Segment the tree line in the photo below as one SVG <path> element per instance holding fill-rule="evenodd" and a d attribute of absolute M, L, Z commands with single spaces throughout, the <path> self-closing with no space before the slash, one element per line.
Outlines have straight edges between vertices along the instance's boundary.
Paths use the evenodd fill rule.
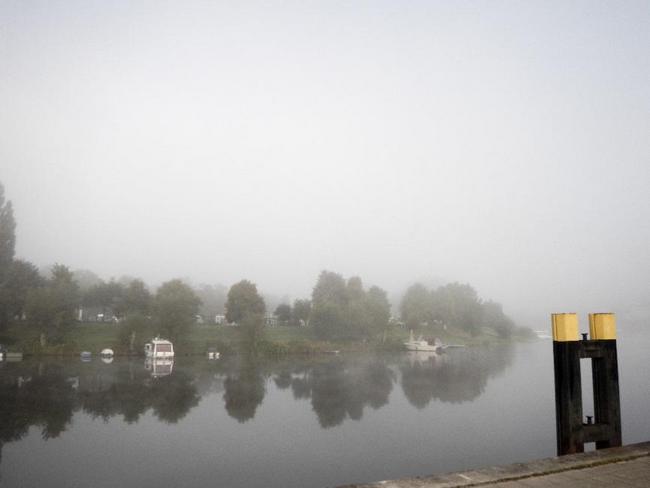
<path fill-rule="evenodd" d="M 245 279 L 237 283 L 226 292 L 226 287 L 205 285 L 197 290 L 177 278 L 164 282 L 153 294 L 141 278 L 126 278 L 105 282 L 90 271 L 72 272 L 66 265 L 55 264 L 47 276 L 42 276 L 37 267 L 28 261 L 15 258 L 15 223 L 11 202 L 5 199 L 4 188 L 0 183 L 0 337 L 10 324 L 18 322 L 38 329 L 41 346 L 63 342 L 70 325 L 81 319 L 80 310 L 94 310 L 95 317 L 110 318 L 120 323 L 119 341 L 133 350 L 153 334 L 161 334 L 173 340 L 186 338 L 199 312 L 215 315 L 224 311 L 226 321 L 240 326 L 242 342 L 250 350 L 255 351 L 264 340 L 267 307 L 255 284 Z M 309 300 L 304 298 L 278 305 L 272 314 L 279 324 L 290 326 L 309 326 L 317 338 L 327 340 L 371 340 L 386 336 L 389 327 L 395 323 L 391 318 L 391 307 L 386 291 L 376 286 L 365 287 L 360 277 L 354 276 L 347 279 L 335 272 L 323 270 L 318 277 Z M 469 284 L 450 283 L 433 290 L 416 283 L 406 291 L 399 308 L 401 319 L 409 329 L 423 326 L 456 327 L 476 336 L 483 327 L 489 327 L 502 337 L 510 337 L 516 329 L 514 322 L 504 313 L 499 303 L 481 300 Z"/>
<path fill-rule="evenodd" d="M 495 331 L 501 338 L 510 338 L 517 328 L 513 320 L 504 313 L 501 304 L 490 300 L 484 301 L 480 299 L 475 289 L 468 284 L 452 283 L 433 289 L 429 289 L 421 284 L 417 283 L 408 288 L 400 304 L 401 317 L 407 327 L 412 329 L 424 326 L 430 326 L 442 328 L 449 326 L 459 328 L 475 336 L 479 334 L 482 328 L 489 328 Z"/>
<path fill-rule="evenodd" d="M 153 329 L 174 338 L 184 335 L 196 316 L 201 300 L 190 286 L 177 279 L 163 283 L 153 295 L 141 279 L 130 279 L 123 283 L 113 280 L 106 282 L 92 278 L 93 274 L 89 272 L 81 273 L 79 281 L 66 265 L 56 264 L 50 269 L 49 276 L 42 276 L 37 267 L 28 261 L 15 258 L 15 221 L 11 202 L 6 200 L 3 187 L 0 183 L 0 334 L 4 334 L 11 324 L 19 323 L 38 329 L 41 346 L 62 342 L 69 328 L 79 317 L 79 311 L 85 307 L 96 307 L 104 313 L 109 312 L 123 323 L 121 334 L 133 345 L 139 333 Z M 82 289 L 77 281 L 93 282 Z"/>

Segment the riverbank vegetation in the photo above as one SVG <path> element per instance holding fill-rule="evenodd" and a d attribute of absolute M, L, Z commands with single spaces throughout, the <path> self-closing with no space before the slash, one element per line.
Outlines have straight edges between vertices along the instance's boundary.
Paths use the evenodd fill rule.
<path fill-rule="evenodd" d="M 12 350 L 21 351 L 26 355 L 49 356 L 77 356 L 80 351 L 92 351 L 96 353 L 106 347 L 113 349 L 117 355 L 140 355 L 142 350 L 139 342 L 134 350 L 129 347 L 129 336 L 124 337 L 126 328 L 111 323 L 77 322 L 69 326 L 60 341 L 47 343 L 44 347 L 40 344 L 38 331 L 34 328 L 20 324 L 13 324 L 3 334 L 3 343 Z M 398 351 L 402 349 L 402 344 L 409 336 L 409 331 L 399 327 L 391 327 L 384 343 L 381 337 L 373 341 L 327 340 L 319 338 L 313 327 L 274 326 L 264 328 L 264 338 L 257 343 L 257 354 L 274 357 L 289 354 L 324 354 L 333 352 Z M 175 342 L 176 353 L 183 356 L 204 355 L 209 348 L 215 348 L 226 355 L 248 352 L 247 345 L 238 327 L 192 324 L 188 330 L 186 335 Z M 432 332 L 427 326 L 414 330 L 415 335 L 422 335 L 426 338 L 439 337 L 442 341 L 451 344 L 464 344 L 470 346 L 477 346 L 508 343 L 512 340 L 502 340 L 495 334 L 488 333 L 473 337 L 461 330 L 451 329 L 442 333 Z M 152 321 L 146 321 L 141 327 L 142 343 L 156 334 Z"/>
<path fill-rule="evenodd" d="M 223 353 L 241 352 L 274 355 L 372 349 L 399 350 L 411 330 L 427 339 L 439 338 L 444 342 L 469 345 L 528 337 L 529 331 L 517 327 L 497 302 L 481 300 L 471 285 L 452 283 L 432 290 L 416 283 L 407 290 L 400 304 L 391 307 L 386 291 L 376 286 L 365 287 L 360 277 L 346 277 L 331 271 L 321 271 L 310 297 L 280 302 L 270 314 L 266 302 L 254 283 L 245 279 L 235 284 L 225 293 L 226 287 L 205 285 L 195 289 L 180 279 L 169 280 L 152 292 L 142 279 L 132 278 L 104 281 L 90 271 L 72 271 L 64 265 L 55 264 L 45 274 L 28 261 L 15 259 L 15 223 L 11 202 L 4 199 L 4 188 L 0 184 L 0 343 L 28 354 L 77 354 L 81 351 L 97 351 L 108 347 L 120 354 L 138 354 L 147 340 L 158 334 L 172 340 L 179 354 L 204 354 L 208 348 L 216 348 Z M 399 309 L 399 317 L 392 316 L 390 311 Z"/>

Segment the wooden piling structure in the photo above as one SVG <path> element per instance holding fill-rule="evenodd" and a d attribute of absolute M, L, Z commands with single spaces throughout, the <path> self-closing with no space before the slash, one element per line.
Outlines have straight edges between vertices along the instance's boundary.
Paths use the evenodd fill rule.
<path fill-rule="evenodd" d="M 584 442 L 595 442 L 597 449 L 622 446 L 615 316 L 608 313 L 589 314 L 590 340 L 585 333 L 580 340 L 577 315 L 573 313 L 552 314 L 556 409 L 557 455 L 563 455 L 584 452 Z M 580 362 L 584 358 L 591 359 L 594 400 L 594 414 L 584 420 L 583 413 Z"/>

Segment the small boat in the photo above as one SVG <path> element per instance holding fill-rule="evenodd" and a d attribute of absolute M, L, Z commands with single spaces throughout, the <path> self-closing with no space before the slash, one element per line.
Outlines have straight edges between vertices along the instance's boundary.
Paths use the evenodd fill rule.
<path fill-rule="evenodd" d="M 547 332 L 549 331 L 541 330 L 536 330 L 535 333 L 539 339 L 552 339 L 552 336 Z"/>
<path fill-rule="evenodd" d="M 82 361 L 87 362 L 91 360 L 92 358 L 92 353 L 88 351 L 83 351 L 80 353 L 80 357 Z"/>
<path fill-rule="evenodd" d="M 208 359 L 210 360 L 219 359 L 220 355 L 220 353 L 214 349 L 213 348 L 209 348 L 211 349 L 208 349 Z"/>
<path fill-rule="evenodd" d="M 437 338 L 434 344 L 430 344 L 420 336 L 416 339 L 414 339 L 413 332 L 411 329 L 409 341 L 405 342 L 404 345 L 408 351 L 420 351 L 437 352 L 440 350 L 444 349 L 444 345 Z"/>
<path fill-rule="evenodd" d="M 146 344 L 144 348 L 145 357 L 150 358 L 174 358 L 174 351 L 172 342 L 158 337 L 156 337 Z"/>
<path fill-rule="evenodd" d="M 100 356 L 103 358 L 110 358 L 114 356 L 114 352 L 113 350 L 109 348 L 105 348 L 100 352 Z"/>

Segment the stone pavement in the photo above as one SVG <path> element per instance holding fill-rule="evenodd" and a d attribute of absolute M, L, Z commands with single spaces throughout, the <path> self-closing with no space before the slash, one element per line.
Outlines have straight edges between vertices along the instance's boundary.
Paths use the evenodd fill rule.
<path fill-rule="evenodd" d="M 448 488 L 478 486 L 484 486 L 488 488 L 507 488 L 595 487 L 650 488 L 650 442 L 602 450 L 504 466 L 486 468 L 471 471 L 389 481 L 381 481 L 368 484 L 350 485 L 346 488 Z"/>
<path fill-rule="evenodd" d="M 650 487 L 650 455 L 628 461 L 617 462 L 583 469 L 571 470 L 558 473 L 527 478 L 514 481 L 492 483 L 483 486 L 491 488 L 554 488 L 559 487 L 594 488 L 603 487 L 646 488 Z"/>

